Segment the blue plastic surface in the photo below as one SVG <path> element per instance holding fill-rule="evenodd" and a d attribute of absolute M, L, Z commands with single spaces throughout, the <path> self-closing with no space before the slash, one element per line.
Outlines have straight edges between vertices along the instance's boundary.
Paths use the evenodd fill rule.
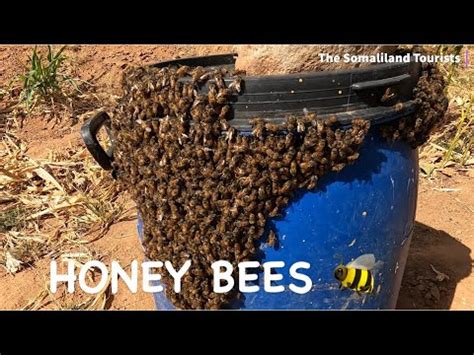
<path fill-rule="evenodd" d="M 395 307 L 406 260 L 415 218 L 418 178 L 418 153 L 404 142 L 388 143 L 374 133 L 375 127 L 365 141 L 358 160 L 338 173 L 331 173 L 322 178 L 315 192 L 304 191 L 297 193 L 280 218 L 270 220 L 267 227 L 274 228 L 280 243 L 275 249 L 264 244 L 260 246 L 263 257 L 262 261 L 285 261 L 285 267 L 277 270 L 284 278 L 273 285 L 284 285 L 285 291 L 281 293 L 266 293 L 263 289 L 263 273 L 259 274 L 260 292 L 244 294 L 244 302 L 234 303 L 233 308 L 250 309 L 373 309 Z M 377 261 L 377 269 L 375 273 L 375 289 L 373 293 L 360 295 L 349 289 L 341 290 L 333 274 L 335 267 L 342 261 L 346 263 L 365 253 L 373 253 Z M 303 285 L 289 276 L 289 267 L 297 261 L 308 261 L 311 265 L 311 269 L 299 271 L 311 277 L 313 284 L 311 291 L 302 295 L 290 291 L 287 286 L 292 283 Z M 175 309 L 165 296 L 165 292 L 154 293 L 157 309 Z M 138 228 L 141 237 L 142 223 L 139 217 Z"/>

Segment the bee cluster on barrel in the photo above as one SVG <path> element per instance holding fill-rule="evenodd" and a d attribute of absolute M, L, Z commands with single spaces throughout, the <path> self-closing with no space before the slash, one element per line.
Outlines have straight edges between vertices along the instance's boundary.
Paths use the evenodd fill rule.
<path fill-rule="evenodd" d="M 444 124 L 448 118 L 445 114 L 448 106 L 448 100 L 444 92 L 445 84 L 443 76 L 436 65 L 431 63 L 423 63 L 420 77 L 416 86 L 413 91 L 415 103 L 417 104 L 418 109 L 415 115 L 411 115 L 394 122 L 381 126 L 381 134 L 390 141 L 403 140 L 407 142 L 414 148 L 418 147 L 426 142 L 433 131 Z"/>
<path fill-rule="evenodd" d="M 314 189 L 320 177 L 331 171 L 339 171 L 359 157 L 358 152 L 369 129 L 370 123 L 363 119 L 354 119 L 348 128 L 339 127 L 336 118 L 322 120 L 311 114 L 300 117 L 288 117 L 284 124 L 276 125 L 259 118 L 252 119 L 253 135 L 243 135 L 229 124 L 231 109 L 229 102 L 232 95 L 238 95 L 241 89 L 241 73 L 220 69 L 190 68 L 183 66 L 166 68 L 140 67 L 126 72 L 123 78 L 124 94 L 112 117 L 112 127 L 116 142 L 113 165 L 120 185 L 131 193 L 143 218 L 144 245 L 147 257 L 152 260 L 168 260 L 174 265 L 182 265 L 187 259 L 192 261 L 191 268 L 183 278 L 180 294 L 173 291 L 171 278 L 163 276 L 167 296 L 176 307 L 185 309 L 222 308 L 239 295 L 237 291 L 224 294 L 213 293 L 213 271 L 210 265 L 216 260 L 230 261 L 236 270 L 239 262 L 256 259 L 260 242 L 275 246 L 279 238 L 271 231 L 264 237 L 267 220 L 280 214 L 297 189 Z M 391 133 L 391 137 L 411 140 L 408 133 L 398 127 L 399 134 Z M 230 78 L 232 83 L 227 86 L 224 80 Z M 424 82 L 430 87 L 429 75 Z M 417 140 L 423 132 L 414 136 Z M 208 90 L 200 90 L 205 85 Z M 406 128 L 412 123 L 407 121 Z"/>

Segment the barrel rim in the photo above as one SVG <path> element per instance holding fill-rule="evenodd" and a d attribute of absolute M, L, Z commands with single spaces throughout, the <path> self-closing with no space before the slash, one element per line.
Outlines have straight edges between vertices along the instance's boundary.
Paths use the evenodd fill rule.
<path fill-rule="evenodd" d="M 366 113 L 368 120 L 375 124 L 397 119 L 401 117 L 395 104 L 399 103 L 413 108 L 413 90 L 421 72 L 421 64 L 412 59 L 410 62 L 373 64 L 366 67 L 319 71 L 309 71 L 298 73 L 243 76 L 242 92 L 229 96 L 231 112 L 229 123 L 233 126 L 238 123 L 239 130 L 250 131 L 251 123 L 243 124 L 243 120 L 255 117 L 261 117 L 270 122 L 292 115 L 304 115 L 311 111 L 323 119 L 329 116 L 335 116 L 341 124 L 346 124 L 344 117 L 350 117 L 352 113 Z M 151 66 L 160 67 L 183 65 L 210 67 L 235 67 L 237 53 L 183 58 L 159 62 Z M 212 78 L 198 89 L 199 94 L 208 94 L 208 84 L 213 82 Z M 386 90 L 393 90 L 395 97 L 383 103 Z M 224 77 L 224 81 L 228 84 L 235 79 Z M 181 81 L 191 81 L 188 76 Z M 411 114 L 417 109 L 412 109 Z"/>

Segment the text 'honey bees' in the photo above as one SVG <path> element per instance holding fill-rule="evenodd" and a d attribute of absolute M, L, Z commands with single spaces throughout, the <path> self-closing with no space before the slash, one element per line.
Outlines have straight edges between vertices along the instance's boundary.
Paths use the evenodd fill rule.
<path fill-rule="evenodd" d="M 138 263 L 135 259 L 130 265 L 128 273 L 117 261 L 113 261 L 109 269 L 105 264 L 97 260 L 92 260 L 80 266 L 79 275 L 75 273 L 76 264 L 72 260 L 68 260 L 66 273 L 59 273 L 56 261 L 52 261 L 50 267 L 50 291 L 54 294 L 58 289 L 58 283 L 63 282 L 67 283 L 68 292 L 74 292 L 76 280 L 81 289 L 88 294 L 96 294 L 102 292 L 107 285 L 110 276 L 111 294 L 118 293 L 119 277 L 132 293 L 137 293 L 139 288 L 139 280 Z M 173 290 L 177 295 L 183 291 L 182 284 L 193 286 L 184 282 L 193 261 L 187 259 L 181 266 L 176 268 L 170 261 L 146 261 L 141 264 L 141 282 L 142 290 L 147 293 L 156 293 L 165 291 L 163 285 L 159 282 L 162 278 L 162 274 L 154 271 L 164 269 L 167 276 L 173 280 Z M 287 289 L 282 285 L 272 284 L 283 279 L 283 275 L 276 272 L 277 269 L 285 267 L 285 262 L 281 261 L 266 262 L 261 265 L 254 261 L 238 263 L 239 274 L 238 288 L 240 292 L 251 293 L 258 292 L 261 288 L 257 285 L 249 285 L 248 282 L 257 280 L 260 276 L 254 270 L 259 267 L 263 268 L 264 292 L 275 293 L 283 292 Z M 213 271 L 213 292 L 220 294 L 231 292 L 235 284 L 232 264 L 227 261 L 220 260 L 210 264 Z M 310 264 L 306 262 L 296 262 L 289 268 L 289 276 L 304 283 L 302 287 L 292 283 L 287 286 L 289 290 L 298 294 L 306 294 L 312 287 L 312 279 L 299 270 L 309 270 Z M 87 276 L 88 271 L 93 268 L 100 270 L 100 279 L 96 280 L 95 285 L 89 285 L 90 280 Z"/>

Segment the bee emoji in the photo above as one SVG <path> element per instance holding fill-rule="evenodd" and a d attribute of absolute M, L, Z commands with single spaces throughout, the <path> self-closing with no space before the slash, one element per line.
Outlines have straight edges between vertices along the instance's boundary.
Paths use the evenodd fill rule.
<path fill-rule="evenodd" d="M 340 288 L 347 288 L 357 292 L 358 294 L 363 293 L 371 293 L 374 289 L 374 278 L 371 271 L 375 265 L 375 258 L 374 254 L 364 254 L 345 265 L 341 264 L 337 266 L 334 272 L 335 277 L 340 283 Z"/>

